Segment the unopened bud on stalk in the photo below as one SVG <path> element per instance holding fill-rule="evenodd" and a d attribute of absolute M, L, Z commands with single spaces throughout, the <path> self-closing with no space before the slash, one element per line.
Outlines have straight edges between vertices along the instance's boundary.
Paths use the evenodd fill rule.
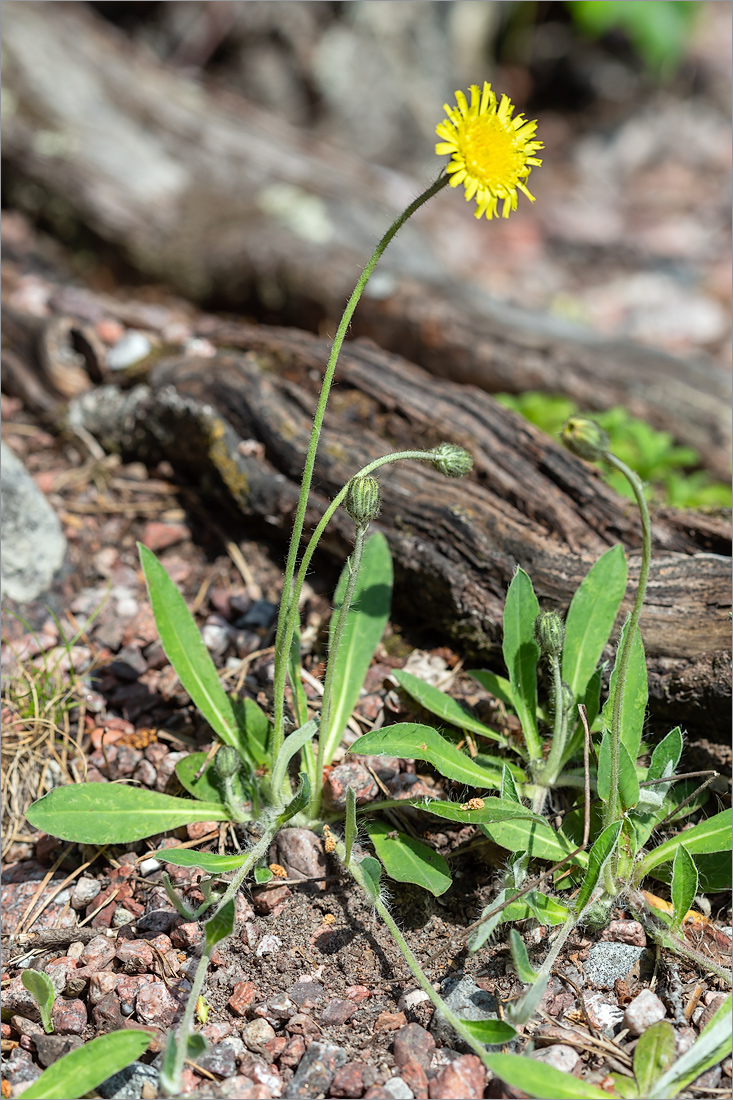
<path fill-rule="evenodd" d="M 434 448 L 432 463 L 435 469 L 445 476 L 455 478 L 464 476 L 472 471 L 473 461 L 469 453 L 463 447 L 445 442 Z"/>
<path fill-rule="evenodd" d="M 575 455 L 588 461 L 597 461 L 605 457 L 609 449 L 610 443 L 608 435 L 596 422 L 590 419 L 579 417 L 572 417 L 566 423 L 561 432 L 561 440 L 568 450 Z"/>
<path fill-rule="evenodd" d="M 238 773 L 240 766 L 240 759 L 237 750 L 231 746 L 222 746 L 218 751 L 215 757 L 215 767 L 218 775 L 222 780 L 231 779 Z"/>
<path fill-rule="evenodd" d="M 364 525 L 368 523 L 379 515 L 381 506 L 381 490 L 379 481 L 375 478 L 370 476 L 357 475 L 351 479 L 344 505 L 346 512 L 357 525 Z"/>
<path fill-rule="evenodd" d="M 555 611 L 543 611 L 537 616 L 534 626 L 535 638 L 544 656 L 559 657 L 562 653 L 565 630 L 563 620 Z"/>

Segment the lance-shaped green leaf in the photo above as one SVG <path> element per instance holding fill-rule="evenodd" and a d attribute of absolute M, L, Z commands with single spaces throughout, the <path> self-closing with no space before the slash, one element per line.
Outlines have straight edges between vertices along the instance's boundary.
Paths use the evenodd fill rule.
<path fill-rule="evenodd" d="M 151 1038 L 147 1032 L 136 1030 L 120 1030 L 96 1038 L 63 1056 L 44 1071 L 41 1076 L 20 1094 L 20 1100 L 76 1100 L 97 1088 L 101 1083 L 139 1058 L 146 1050 Z"/>
<path fill-rule="evenodd" d="M 666 735 L 653 751 L 646 778 L 649 780 L 661 778 L 674 773 L 681 757 L 683 745 L 683 740 L 680 728 L 678 725 Z"/>
<path fill-rule="evenodd" d="M 536 1100 L 609 1100 L 609 1093 L 545 1063 L 541 1063 L 525 1056 L 509 1054 L 489 1054 L 486 1060 L 492 1072 L 504 1082 L 525 1093 Z"/>
<path fill-rule="evenodd" d="M 277 820 L 280 825 L 284 825 L 293 817 L 306 808 L 310 801 L 311 795 L 311 786 L 309 777 L 304 771 L 299 774 L 300 784 L 298 791 L 289 803 L 278 816 Z"/>
<path fill-rule="evenodd" d="M 287 669 L 288 677 L 293 693 L 293 709 L 297 727 L 303 726 L 307 720 L 307 698 L 303 684 L 301 674 L 300 630 L 299 625 L 296 623 L 292 639 Z"/>
<path fill-rule="evenodd" d="M 462 1019 L 461 1022 L 463 1026 L 474 1038 L 488 1046 L 502 1045 L 510 1042 L 517 1037 L 517 1031 L 513 1026 L 505 1021 L 497 1020 L 485 1020 L 473 1021 Z"/>
<path fill-rule="evenodd" d="M 539 612 L 539 605 L 529 577 L 525 571 L 518 567 L 507 592 L 503 621 L 504 628 L 503 653 L 508 672 L 514 706 L 520 721 L 531 759 L 540 759 L 541 747 L 537 725 L 537 665 L 540 653 L 538 645 L 534 637 L 534 624 Z"/>
<path fill-rule="evenodd" d="M 487 670 L 470 670 L 466 673 L 480 684 L 491 694 L 502 702 L 507 706 L 514 709 L 514 701 L 512 693 L 512 689 L 510 681 L 504 677 Z"/>
<path fill-rule="evenodd" d="M 620 732 L 621 740 L 631 759 L 635 762 L 639 754 L 639 749 L 648 699 L 648 686 L 645 653 L 640 631 L 637 626 L 632 644 L 626 676 L 620 718 Z M 608 696 L 602 711 L 603 728 L 611 729 L 618 670 L 618 654 L 617 660 L 611 675 Z M 622 650 L 628 628 L 628 619 L 622 630 L 618 653 Z"/>
<path fill-rule="evenodd" d="M 197 867 L 211 874 L 220 875 L 239 868 L 248 860 L 248 853 L 240 853 L 229 855 L 223 855 L 207 852 L 200 852 L 190 849 L 177 849 L 173 848 L 161 851 L 155 854 L 156 858 L 176 866 L 189 867 Z"/>
<path fill-rule="evenodd" d="M 574 594 L 565 621 L 565 637 L 562 659 L 562 679 L 568 684 L 576 699 L 582 700 L 607 643 L 626 589 L 627 571 L 622 545 L 615 545 L 605 552 L 594 564 Z"/>
<path fill-rule="evenodd" d="M 513 776 L 509 769 L 505 766 L 502 771 L 500 791 L 500 796 L 502 800 L 517 804 L 521 804 L 521 799 Z"/>
<path fill-rule="evenodd" d="M 257 866 L 254 871 L 254 877 L 256 885 L 263 885 L 271 881 L 274 876 L 269 867 L 263 866 Z"/>
<path fill-rule="evenodd" d="M 673 907 L 673 929 L 678 930 L 691 907 L 698 890 L 698 872 L 694 861 L 682 843 L 678 848 L 674 857 L 671 892 Z"/>
<path fill-rule="evenodd" d="M 378 900 L 380 892 L 380 882 L 382 867 L 379 861 L 373 857 L 367 855 L 357 864 L 362 876 L 364 885 L 372 900 Z"/>
<path fill-rule="evenodd" d="M 270 765 L 271 763 L 268 745 L 270 725 L 268 717 L 253 699 L 245 696 L 242 700 L 232 699 L 231 701 L 240 735 L 240 741 L 246 749 L 247 757 L 253 767 L 260 767 Z"/>
<path fill-rule="evenodd" d="M 386 538 L 379 531 L 366 540 L 351 608 L 348 613 L 334 669 L 328 741 L 323 762 L 330 763 L 359 697 L 365 677 L 388 620 L 391 606 L 393 578 L 392 560 Z M 348 562 L 339 581 L 334 600 L 336 612 L 340 609 L 348 580 Z M 336 622 L 334 614 L 330 627 L 330 640 L 332 640 Z"/>
<path fill-rule="evenodd" d="M 479 789 L 497 788 L 501 781 L 501 772 L 481 766 L 443 737 L 432 727 L 414 723 L 399 723 L 388 727 L 363 734 L 350 748 L 351 754 L 388 755 L 411 759 L 419 759 L 429 762 L 445 777 Z"/>
<path fill-rule="evenodd" d="M 640 882 L 644 875 L 660 864 L 673 859 L 679 847 L 683 845 L 689 854 L 704 854 L 731 850 L 731 826 L 733 822 L 731 809 L 727 809 L 701 822 L 675 837 L 669 839 L 647 854 L 637 866 L 634 877 L 636 882 Z"/>
<path fill-rule="evenodd" d="M 391 828 L 389 824 L 375 821 L 367 824 L 367 831 L 377 854 L 390 878 L 397 881 L 413 883 L 429 891 L 436 897 L 444 893 L 452 883 L 447 863 L 441 856 L 426 844 L 406 834 L 397 832 Z"/>
<path fill-rule="evenodd" d="M 536 982 L 538 977 L 538 973 L 530 964 L 525 944 L 516 929 L 512 928 L 510 932 L 510 948 L 514 967 L 518 977 L 522 983 L 530 985 Z"/>
<path fill-rule="evenodd" d="M 397 669 L 393 671 L 393 675 L 403 689 L 409 695 L 423 707 L 448 723 L 460 729 L 466 730 L 495 741 L 503 745 L 507 744 L 506 738 L 475 718 L 458 703 L 443 691 L 406 671 Z"/>
<path fill-rule="evenodd" d="M 501 846 L 513 852 L 528 852 L 531 857 L 556 861 L 574 852 L 577 845 L 561 833 L 552 829 L 545 819 L 514 803 L 492 797 L 484 800 L 484 807 L 469 810 L 466 804 L 432 800 L 421 803 L 421 809 L 430 814 L 459 823 L 479 825 L 486 836 Z M 587 865 L 587 852 L 578 852 L 572 860 L 580 866 Z"/>
<path fill-rule="evenodd" d="M 732 1047 L 731 1011 L 733 1003 L 733 998 L 729 995 L 700 1034 L 698 1039 L 656 1082 L 649 1094 L 651 1100 L 667 1100 L 674 1097 L 707 1070 L 721 1062 L 730 1055 Z"/>
<path fill-rule="evenodd" d="M 639 1097 L 650 1096 L 655 1085 L 659 1079 L 671 1066 L 675 1057 L 675 1032 L 669 1021 L 659 1021 L 646 1029 L 638 1039 L 634 1052 L 633 1064 Z"/>
<path fill-rule="evenodd" d="M 222 805 L 180 798 L 116 783 L 90 783 L 55 788 L 29 808 L 26 818 L 33 826 L 61 839 L 96 845 L 128 843 L 199 821 L 220 821 L 229 819 L 229 814 Z"/>
<path fill-rule="evenodd" d="M 200 776 L 196 778 L 207 757 L 207 753 L 197 752 L 188 755 L 177 762 L 175 770 L 177 778 L 186 791 L 194 797 L 202 801 L 224 805 L 224 800 L 217 774 L 215 767 L 215 759 L 211 760 Z"/>
<path fill-rule="evenodd" d="M 639 803 L 640 791 L 635 765 L 622 742 L 619 746 L 619 781 L 618 792 L 624 809 L 631 809 Z M 610 796 L 611 748 L 611 733 L 609 729 L 603 736 L 598 756 L 597 787 L 598 796 L 607 803 Z"/>
<path fill-rule="evenodd" d="M 281 793 L 286 777 L 290 761 L 316 734 L 319 724 L 314 720 L 309 720 L 304 726 L 288 735 L 278 755 L 273 768 L 271 784 L 273 792 Z"/>
<path fill-rule="evenodd" d="M 347 787 L 346 794 L 345 821 L 345 832 L 344 843 L 345 851 L 344 862 L 347 868 L 351 861 L 353 846 L 357 835 L 356 812 L 356 795 L 353 787 Z"/>
<path fill-rule="evenodd" d="M 565 922 L 570 917 L 570 910 L 560 902 L 537 891 L 532 891 L 521 899 L 510 903 L 501 915 L 504 922 L 511 922 L 531 918 L 535 919 L 541 926 L 556 926 Z"/>
<path fill-rule="evenodd" d="M 22 983 L 31 995 L 38 1006 L 44 1031 L 49 1034 L 53 1032 L 52 1011 L 55 998 L 55 990 L 51 980 L 46 973 L 32 969 L 26 969 L 22 972 L 21 979 Z"/>
<path fill-rule="evenodd" d="M 205 922 L 204 930 L 205 934 L 205 945 L 204 950 L 206 954 L 210 954 L 216 944 L 231 934 L 234 930 L 235 918 L 235 903 L 233 897 L 216 912 L 210 919 Z"/>
<path fill-rule="evenodd" d="M 243 748 L 232 705 L 220 682 L 216 668 L 203 640 L 195 621 L 178 589 L 154 554 L 139 542 L 138 550 L 162 647 L 185 689 L 200 712 L 224 743 L 239 749 Z"/>
<path fill-rule="evenodd" d="M 576 913 L 580 916 L 585 908 L 590 902 L 595 889 L 605 866 L 617 845 L 623 822 L 617 821 L 608 826 L 600 835 L 592 846 L 588 859 L 588 866 L 575 902 Z"/>

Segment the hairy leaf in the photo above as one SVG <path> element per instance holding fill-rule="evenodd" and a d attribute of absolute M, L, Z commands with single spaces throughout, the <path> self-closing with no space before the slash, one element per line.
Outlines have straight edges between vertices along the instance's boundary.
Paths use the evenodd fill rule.
<path fill-rule="evenodd" d="M 457 702 L 444 692 L 404 670 L 395 669 L 393 675 L 403 689 L 424 708 L 457 728 L 467 730 L 505 745 L 506 738 L 472 716 Z"/>
<path fill-rule="evenodd" d="M 424 760 L 432 764 L 443 776 L 476 788 L 497 788 L 501 781 L 501 773 L 479 765 L 431 727 L 414 723 L 401 723 L 363 734 L 350 748 L 351 754 L 382 755 L 391 755 L 403 758 Z"/>
<path fill-rule="evenodd" d="M 96 845 L 129 843 L 194 822 L 229 820 L 229 814 L 221 805 L 180 798 L 116 783 L 88 783 L 55 788 L 29 808 L 26 818 L 33 826 L 61 839 Z"/>
<path fill-rule="evenodd" d="M 539 605 L 529 577 L 525 571 L 518 567 L 507 591 L 503 621 L 504 625 L 503 653 L 509 676 L 514 706 L 521 723 L 530 756 L 535 759 L 542 755 L 537 725 L 537 668 L 540 652 L 534 637 L 534 624 L 539 612 Z"/>
<path fill-rule="evenodd" d="M 178 589 L 154 554 L 139 542 L 138 550 L 162 647 L 185 689 L 203 716 L 225 744 L 243 750 L 241 739 L 231 703 L 220 682 L 217 671 L 194 619 Z"/>
<path fill-rule="evenodd" d="M 507 1084 L 524 1092 L 537 1100 L 609 1100 L 609 1094 L 599 1088 L 570 1075 L 551 1066 L 520 1055 L 504 1054 L 489 1054 L 487 1060 L 491 1071 Z"/>
<path fill-rule="evenodd" d="M 147 1048 L 150 1041 L 150 1035 L 144 1031 L 134 1030 L 119 1030 L 96 1038 L 63 1056 L 44 1071 L 41 1076 L 20 1094 L 20 1100 L 74 1100 L 89 1093 L 109 1077 L 123 1069 L 141 1056 Z"/>
<path fill-rule="evenodd" d="M 622 546 L 617 544 L 605 552 L 594 564 L 574 594 L 565 621 L 565 638 L 562 660 L 562 678 L 570 687 L 576 699 L 584 699 L 590 681 L 607 643 L 626 589 L 627 575 L 626 561 Z"/>
<path fill-rule="evenodd" d="M 435 896 L 440 896 L 451 886 L 451 877 L 446 861 L 428 845 L 406 834 L 397 832 L 384 822 L 370 822 L 367 826 L 367 831 L 377 854 L 383 864 L 388 875 L 397 881 L 413 883 L 429 891 Z"/>
<path fill-rule="evenodd" d="M 330 763 L 358 699 L 375 650 L 380 641 L 389 617 L 392 595 L 393 571 L 391 555 L 385 536 L 377 532 L 366 541 L 355 591 L 342 636 L 333 677 L 330 725 L 324 759 L 325 765 Z M 338 584 L 335 596 L 335 610 L 340 610 L 348 579 L 348 562 Z M 331 619 L 330 636 L 332 641 L 336 615 Z"/>
<path fill-rule="evenodd" d="M 687 913 L 690 909 L 698 890 L 698 872 L 694 861 L 683 844 L 679 844 L 674 858 L 671 893 L 673 906 L 673 928 L 679 929 Z"/>

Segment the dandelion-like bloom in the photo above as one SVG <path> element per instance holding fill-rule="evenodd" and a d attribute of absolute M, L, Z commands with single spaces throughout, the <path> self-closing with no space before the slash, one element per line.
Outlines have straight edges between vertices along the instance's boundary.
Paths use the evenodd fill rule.
<path fill-rule="evenodd" d="M 443 140 L 435 145 L 437 155 L 450 154 L 452 158 L 446 169 L 452 188 L 464 183 L 466 201 L 475 199 L 477 204 L 476 217 L 492 218 L 498 211 L 499 200 L 503 201 L 503 218 L 517 208 L 517 190 L 534 200 L 525 184 L 533 166 L 543 163 L 534 155 L 544 144 L 534 139 L 537 123 L 526 119 L 520 114 L 513 118 L 514 106 L 505 94 L 498 103 L 490 84 L 485 81 L 482 92 L 476 84 L 470 88 L 471 100 L 470 107 L 462 91 L 455 92 L 458 107 L 443 106 L 448 118 L 436 127 L 436 132 Z"/>

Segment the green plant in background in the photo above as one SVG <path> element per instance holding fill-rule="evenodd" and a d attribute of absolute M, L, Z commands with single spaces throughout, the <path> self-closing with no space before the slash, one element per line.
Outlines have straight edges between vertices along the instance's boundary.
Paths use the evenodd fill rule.
<path fill-rule="evenodd" d="M 249 849 L 224 855 L 167 848 L 164 859 L 173 865 L 198 867 L 213 877 L 235 872 L 221 895 L 207 881 L 203 903 L 190 918 L 212 911 L 205 925 L 205 943 L 181 1026 L 169 1039 L 160 1078 L 164 1093 L 179 1095 L 184 1059 L 204 1049 L 194 1023 L 211 951 L 233 929 L 235 896 L 248 875 L 265 882 L 271 873 L 263 864 L 274 836 L 288 822 L 316 827 L 372 903 L 434 1006 L 490 1067 L 485 1045 L 506 1041 L 536 1009 L 554 960 L 577 922 L 601 923 L 620 892 L 640 911 L 657 940 L 700 961 L 678 935 L 682 911 L 701 876 L 721 873 L 695 861 L 730 848 L 729 815 L 719 814 L 643 854 L 653 829 L 701 804 L 682 796 L 673 776 L 683 747 L 680 731 L 673 731 L 655 750 L 647 769 L 638 764 L 646 698 L 646 669 L 638 622 L 648 566 L 648 515 L 638 480 L 608 449 L 606 437 L 589 421 L 572 421 L 563 439 L 585 458 L 602 457 L 631 479 L 645 525 L 644 564 L 633 612 L 623 630 L 606 704 L 600 712 L 601 658 L 627 585 L 623 549 L 614 546 L 593 566 L 576 593 L 564 623 L 554 612 L 541 612 L 530 578 L 518 568 L 506 598 L 503 648 L 508 677 L 477 671 L 473 675 L 519 716 L 524 744 L 512 745 L 504 734 L 474 720 L 452 699 L 403 672 L 397 677 L 404 688 L 447 723 L 490 741 L 495 752 L 470 756 L 449 736 L 424 724 L 404 723 L 362 736 L 353 750 L 429 761 L 443 776 L 478 792 L 499 791 L 498 796 L 468 798 L 465 802 L 388 800 L 370 805 L 370 812 L 416 805 L 442 819 L 479 826 L 486 836 L 515 854 L 496 911 L 486 912 L 470 943 L 477 950 L 495 923 L 532 917 L 561 928 L 539 973 L 532 971 L 520 936 L 512 929 L 511 942 L 516 971 L 532 986 L 499 1026 L 468 1024 L 450 1012 L 424 975 L 386 907 L 380 887 L 381 867 L 396 880 L 417 883 L 437 895 L 451 884 L 447 863 L 426 845 L 375 821 L 366 827 L 379 860 L 357 853 L 354 793 L 349 791 L 343 840 L 328 827 L 338 816 L 321 807 L 324 768 L 334 757 L 390 611 L 392 563 L 383 535 L 366 536 L 381 504 L 377 469 L 398 460 L 425 461 L 446 477 L 464 476 L 472 468 L 469 454 L 450 442 L 428 451 L 403 451 L 368 462 L 338 493 L 302 549 L 304 522 L 322 422 L 341 345 L 361 292 L 384 249 L 406 219 L 447 184 L 464 186 L 467 201 L 476 200 L 476 217 L 511 213 L 536 163 L 535 123 L 514 116 L 510 101 L 473 86 L 469 102 L 461 92 L 438 128 L 436 152 L 452 156 L 444 172 L 395 222 L 375 250 L 347 306 L 333 346 L 316 411 L 287 562 L 276 636 L 272 719 L 251 700 L 230 699 L 182 597 L 153 553 L 140 546 L 140 557 L 162 645 L 189 696 L 209 724 L 219 747 L 214 757 L 193 752 L 175 768 L 187 799 L 112 783 L 56 788 L 29 809 L 30 824 L 61 838 L 95 845 L 132 842 L 197 821 L 230 821 L 249 827 Z M 338 585 L 320 717 L 309 719 L 299 668 L 299 597 L 314 551 L 332 515 L 342 505 L 355 524 L 354 548 Z M 639 887 L 644 876 L 672 860 L 673 917 L 649 913 Z M 561 787 L 584 792 L 584 802 L 566 816 L 562 831 L 553 829 L 541 814 L 549 791 Z M 594 776 L 589 776 L 587 720 L 602 730 Z M 531 859 L 547 860 L 566 868 L 562 880 L 555 865 L 535 882 L 527 879 Z M 538 664 L 547 664 L 550 688 L 546 707 L 538 705 Z M 540 888 L 551 876 L 556 890 L 579 887 L 574 897 L 560 901 Z M 291 687 L 292 732 L 287 732 L 286 683 Z M 590 789 L 601 803 L 601 814 L 589 812 Z M 168 883 L 169 894 L 180 912 L 182 904 Z"/>
<path fill-rule="evenodd" d="M 696 509 L 730 507 L 732 499 L 731 484 L 715 481 L 707 471 L 699 469 L 700 457 L 695 448 L 677 445 L 670 433 L 656 430 L 647 423 L 632 416 L 621 405 L 594 415 L 594 420 L 608 433 L 610 449 L 646 482 L 645 493 L 651 501 L 673 507 Z M 568 397 L 539 391 L 530 391 L 519 395 L 495 394 L 497 402 L 518 413 L 550 436 L 556 437 L 567 420 L 579 414 L 578 406 Z M 616 469 L 608 468 L 603 470 L 606 482 L 622 495 L 634 500 L 634 493 L 624 475 Z"/>
<path fill-rule="evenodd" d="M 623 30 L 648 69 L 664 78 L 673 75 L 679 67 L 689 40 L 692 27 L 699 14 L 700 4 L 690 0 L 567 0 L 565 6 L 579 30 L 592 37 L 599 37 L 611 30 Z"/>

